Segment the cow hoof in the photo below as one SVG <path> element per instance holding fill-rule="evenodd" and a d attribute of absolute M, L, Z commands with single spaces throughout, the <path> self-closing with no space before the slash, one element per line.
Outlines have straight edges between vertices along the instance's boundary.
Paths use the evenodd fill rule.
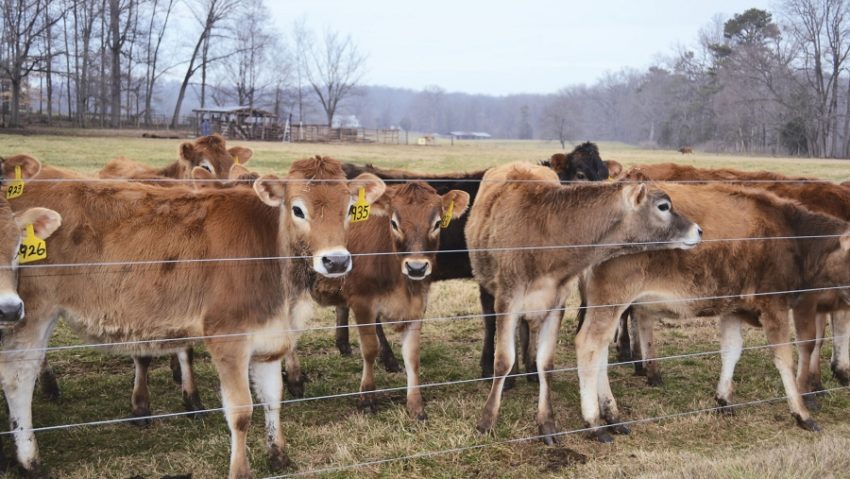
<path fill-rule="evenodd" d="M 398 373 L 403 371 L 403 369 L 396 358 L 391 352 L 387 354 L 381 354 L 379 361 L 386 371 L 392 373 Z"/>
<path fill-rule="evenodd" d="M 370 397 L 370 398 L 358 400 L 358 409 L 367 412 L 371 414 L 375 414 L 379 411 L 376 403 L 374 399 Z"/>
<path fill-rule="evenodd" d="M 288 393 L 294 398 L 303 398 L 305 393 L 305 389 L 304 380 L 303 379 L 296 381 L 291 381 L 287 380 L 285 384 Z"/>
<path fill-rule="evenodd" d="M 188 412 L 194 413 L 187 415 L 191 418 L 196 418 L 201 417 L 204 413 L 200 412 L 206 410 L 200 399 L 199 395 L 197 391 L 193 393 L 188 395 L 184 393 L 183 396 L 183 401 L 184 409 Z"/>
<path fill-rule="evenodd" d="M 559 443 L 558 432 L 553 421 L 548 421 L 543 424 L 539 424 L 539 434 L 543 442 L 548 446 L 553 446 Z"/>
<path fill-rule="evenodd" d="M 804 403 L 807 409 L 812 412 L 818 411 L 820 408 L 819 403 L 817 399 L 816 394 L 810 393 L 803 396 Z"/>
<path fill-rule="evenodd" d="M 607 429 L 614 435 L 629 435 L 631 431 L 627 425 L 623 424 L 612 424 L 614 425 L 609 425 Z"/>
<path fill-rule="evenodd" d="M 131 418 L 133 418 L 130 423 L 138 427 L 149 427 L 152 423 L 151 414 L 151 410 L 134 410 L 131 414 Z"/>
<path fill-rule="evenodd" d="M 798 415 L 794 413 L 794 417 L 796 421 L 798 426 L 807 431 L 814 432 L 820 432 L 821 428 L 813 418 L 809 418 L 804 420 Z"/>
<path fill-rule="evenodd" d="M 40 388 L 43 395 L 48 401 L 54 402 L 60 400 L 60 392 L 57 380 L 52 371 L 46 371 L 39 376 Z"/>
<path fill-rule="evenodd" d="M 717 404 L 716 412 L 724 415 L 731 416 L 735 415 L 734 406 L 730 402 L 723 398 L 719 397 L 714 397 Z"/>
<path fill-rule="evenodd" d="M 23 469 L 24 476 L 30 479 L 49 479 L 50 477 L 47 468 L 43 467 L 39 462 L 33 466 L 27 469 Z"/>
<path fill-rule="evenodd" d="M 352 349 L 350 345 L 346 342 L 344 343 L 337 343 L 337 346 L 336 344 L 338 350 L 341 355 L 347 357 L 352 355 Z"/>
<path fill-rule="evenodd" d="M 488 434 L 492 433 L 494 424 L 494 419 L 491 415 L 487 414 L 480 419 L 477 425 L 476 430 L 481 434 Z"/>
<path fill-rule="evenodd" d="M 428 420 L 428 416 L 426 412 L 424 410 L 417 413 L 413 413 L 411 414 L 414 419 L 418 422 L 425 422 Z"/>
<path fill-rule="evenodd" d="M 843 386 L 850 386 L 850 373 L 846 370 L 838 369 L 836 365 L 832 365 L 833 377 Z"/>
<path fill-rule="evenodd" d="M 288 469 L 294 468 L 294 464 L 287 454 L 281 450 L 278 446 L 275 445 L 271 447 L 269 454 L 269 466 L 272 472 L 282 472 Z"/>
<path fill-rule="evenodd" d="M 647 384 L 652 387 L 659 387 L 663 386 L 663 379 L 660 374 L 657 374 L 653 375 L 647 375 Z"/>
<path fill-rule="evenodd" d="M 589 434 L 589 438 L 594 441 L 605 444 L 612 443 L 614 442 L 614 438 L 603 428 L 591 430 Z"/>

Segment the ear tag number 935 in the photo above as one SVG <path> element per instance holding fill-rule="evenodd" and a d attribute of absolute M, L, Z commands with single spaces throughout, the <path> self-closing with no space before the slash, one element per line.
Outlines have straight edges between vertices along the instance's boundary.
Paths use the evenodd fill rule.
<path fill-rule="evenodd" d="M 370 206 L 365 197 L 365 188 L 361 187 L 358 192 L 358 199 L 350 208 L 349 213 L 351 222 L 360 222 L 368 220 L 370 212 Z"/>
<path fill-rule="evenodd" d="M 19 264 L 23 264 L 43 260 L 47 258 L 47 251 L 45 241 L 35 236 L 33 225 L 31 224 L 27 226 L 25 239 L 24 237 L 19 248 L 18 256 Z"/>
<path fill-rule="evenodd" d="M 8 187 L 6 194 L 6 199 L 11 199 L 19 197 L 23 194 L 24 190 L 24 183 L 22 179 L 21 166 L 17 165 L 15 168 L 15 178 L 12 183 Z"/>

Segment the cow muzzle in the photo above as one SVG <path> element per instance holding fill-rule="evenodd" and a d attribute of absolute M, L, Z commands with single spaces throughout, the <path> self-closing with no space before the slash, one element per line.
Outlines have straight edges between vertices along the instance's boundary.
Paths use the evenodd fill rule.
<path fill-rule="evenodd" d="M 702 237 L 703 231 L 698 224 L 693 224 L 689 229 L 685 237 L 682 239 L 683 249 L 689 249 L 694 247 L 700 243 Z"/>
<path fill-rule="evenodd" d="M 351 271 L 352 267 L 352 262 L 351 255 L 347 249 L 337 249 L 325 250 L 318 253 L 313 257 L 313 267 L 315 271 L 324 276 L 331 278 L 342 276 Z"/>
<path fill-rule="evenodd" d="M 407 277 L 413 280 L 421 280 L 430 275 L 432 268 L 430 260 L 414 259 L 403 259 L 402 271 Z"/>
<path fill-rule="evenodd" d="M 15 294 L 4 294 L 0 295 L 0 328 L 7 328 L 12 327 L 22 320 L 25 314 L 24 305 L 23 301 Z"/>

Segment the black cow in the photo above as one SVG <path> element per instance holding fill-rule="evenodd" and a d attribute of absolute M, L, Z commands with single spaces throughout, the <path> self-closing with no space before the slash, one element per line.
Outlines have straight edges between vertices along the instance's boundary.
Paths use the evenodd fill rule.
<path fill-rule="evenodd" d="M 428 182 L 441 195 L 452 189 L 463 190 L 470 194 L 470 207 L 474 202 L 485 170 L 470 172 L 442 174 L 423 174 L 400 170 L 376 168 L 370 164 L 363 166 L 345 163 L 343 167 L 347 178 L 352 178 L 364 172 L 372 173 L 386 181 L 414 179 L 421 179 Z M 562 181 L 602 181 L 608 179 L 609 172 L 606 164 L 600 157 L 597 146 L 590 141 L 581 144 L 568 154 L 557 154 L 539 163 L 554 169 Z M 447 228 L 441 231 L 440 250 L 464 252 L 438 253 L 432 279 L 436 280 L 473 278 L 464 232 L 466 221 L 466 216 L 451 222 Z M 494 298 L 484 290 L 479 290 L 485 325 L 485 333 L 480 365 L 483 377 L 493 377 L 493 368 L 496 321 L 494 310 Z M 346 308 L 337 308 L 336 346 L 343 355 L 351 355 L 347 325 L 349 312 Z M 381 328 L 377 323 L 377 332 L 381 346 L 380 361 L 389 372 L 402 371 Z M 528 372 L 534 372 L 536 368 L 525 346 L 528 337 L 527 322 L 521 321 L 520 334 L 525 365 Z M 531 381 L 537 381 L 537 376 L 533 374 L 526 376 Z M 506 385 L 513 384 L 512 377 Z"/>

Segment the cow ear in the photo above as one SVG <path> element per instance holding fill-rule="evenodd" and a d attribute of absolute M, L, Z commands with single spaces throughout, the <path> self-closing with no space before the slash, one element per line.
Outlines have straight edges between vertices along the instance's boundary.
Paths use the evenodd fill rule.
<path fill-rule="evenodd" d="M 363 188 L 365 191 L 365 196 L 366 202 L 370 204 L 374 203 L 377 199 L 383 195 L 386 190 L 386 185 L 380 178 L 370 173 L 363 173 L 349 182 L 349 190 L 351 195 L 355 201 L 358 199 L 360 189 Z"/>
<path fill-rule="evenodd" d="M 179 154 L 180 158 L 192 165 L 198 165 L 200 162 L 200 156 L 197 151 L 194 144 L 190 142 L 185 142 L 180 145 L 179 150 Z"/>
<path fill-rule="evenodd" d="M 551 156 L 550 161 L 551 169 L 558 171 L 563 171 L 567 169 L 568 159 L 566 155 L 561 153 L 556 153 Z"/>
<path fill-rule="evenodd" d="M 840 238 L 840 245 L 842 249 L 846 252 L 850 252 L 850 231 L 846 231 Z"/>
<path fill-rule="evenodd" d="M 234 163 L 237 163 L 236 159 L 238 158 L 238 163 L 244 165 L 252 158 L 253 154 L 253 149 L 246 147 L 237 146 L 228 149 L 228 151 L 234 159 Z"/>
<path fill-rule="evenodd" d="M 58 212 L 46 208 L 36 207 L 14 213 L 14 218 L 18 227 L 23 234 L 26 230 L 27 225 L 33 225 L 34 232 L 37 237 L 43 239 L 47 238 L 61 226 L 61 216 Z"/>
<path fill-rule="evenodd" d="M 240 164 L 236 164 L 234 163 L 229 170 L 228 179 L 232 181 L 239 179 L 244 176 L 251 174 L 249 170 Z"/>
<path fill-rule="evenodd" d="M 442 196 L 442 211 L 444 215 L 449 209 L 451 204 L 452 218 L 455 219 L 461 217 L 466 212 L 469 205 L 470 196 L 467 192 L 460 190 L 451 190 Z"/>
<path fill-rule="evenodd" d="M 628 185 L 622 190 L 629 205 L 634 208 L 639 208 L 646 198 L 647 194 L 646 184 L 641 183 L 636 185 Z"/>
<path fill-rule="evenodd" d="M 217 179 L 214 174 L 205 168 L 196 166 L 191 171 L 192 187 L 197 190 L 202 189 L 206 187 L 214 186 L 214 182 L 212 181 Z"/>
<path fill-rule="evenodd" d="M 277 207 L 281 207 L 285 201 L 286 189 L 285 184 L 276 175 L 263 175 L 254 182 L 253 187 L 255 192 L 263 202 L 270 206 Z"/>
<path fill-rule="evenodd" d="M 604 163 L 608 170 L 608 179 L 616 179 L 622 174 L 623 170 L 623 166 L 618 162 L 614 160 L 605 160 Z"/>
<path fill-rule="evenodd" d="M 15 179 L 15 168 L 20 166 L 22 179 L 27 180 L 37 176 L 40 171 L 42 166 L 40 161 L 31 156 L 21 154 L 23 155 L 16 155 L 4 159 L 2 163 L 4 180 L 11 180 Z"/>

